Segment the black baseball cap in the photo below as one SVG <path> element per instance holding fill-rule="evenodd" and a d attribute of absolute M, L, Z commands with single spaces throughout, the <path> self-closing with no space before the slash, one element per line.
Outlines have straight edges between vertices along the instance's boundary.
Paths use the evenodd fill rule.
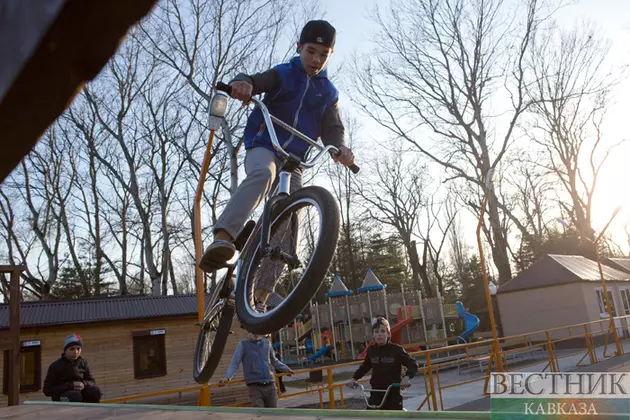
<path fill-rule="evenodd" d="M 299 42 L 303 45 L 307 43 L 312 43 L 324 45 L 332 49 L 334 47 L 336 35 L 336 30 L 330 23 L 324 20 L 312 20 L 307 23 L 302 30 Z"/>

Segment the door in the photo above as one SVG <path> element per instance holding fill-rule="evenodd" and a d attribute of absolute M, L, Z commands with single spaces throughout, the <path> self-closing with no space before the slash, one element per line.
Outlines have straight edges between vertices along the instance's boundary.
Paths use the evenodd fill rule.
<path fill-rule="evenodd" d="M 620 293 L 624 315 L 629 316 L 630 316 L 630 287 L 623 287 L 625 288 L 620 288 Z M 630 335 L 630 318 L 625 318 L 625 323 L 628 330 L 628 335 Z"/>
<path fill-rule="evenodd" d="M 595 289 L 597 296 L 600 313 L 600 318 L 604 319 L 609 317 L 606 307 L 604 297 L 603 288 L 600 287 Z M 607 288 L 608 299 L 610 303 L 613 315 L 613 317 L 617 317 L 619 312 L 618 309 L 616 299 L 614 299 L 613 291 L 608 287 Z M 623 336 L 623 332 L 622 321 L 615 318 L 615 325 L 617 328 L 617 332 L 619 336 Z"/>

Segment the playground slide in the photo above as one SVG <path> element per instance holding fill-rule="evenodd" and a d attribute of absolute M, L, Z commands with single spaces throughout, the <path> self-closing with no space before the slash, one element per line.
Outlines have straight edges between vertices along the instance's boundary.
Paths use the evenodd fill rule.
<path fill-rule="evenodd" d="M 309 328 L 303 335 L 299 337 L 298 342 L 301 342 L 309 336 L 313 330 L 313 328 Z"/>
<path fill-rule="evenodd" d="M 476 330 L 479 326 L 480 321 L 478 317 L 468 312 L 465 312 L 464 307 L 462 303 L 458 301 L 456 303 L 458 311 L 458 317 L 464 319 L 464 326 L 465 330 L 458 338 L 458 342 L 469 342 L 472 335 Z"/>
<path fill-rule="evenodd" d="M 413 322 L 413 317 L 409 316 L 409 317 L 399 322 L 391 327 L 391 334 L 393 338 L 399 333 L 401 333 L 403 328 Z M 367 354 L 368 348 L 376 343 L 372 340 L 366 347 L 366 349 L 359 355 L 359 359 L 364 359 Z M 392 342 L 396 342 L 393 339 Z M 400 342 L 395 344 L 401 344 Z"/>
<path fill-rule="evenodd" d="M 331 346 L 325 346 L 311 356 L 308 357 L 307 360 L 312 361 L 316 360 L 317 359 L 327 352 L 327 351 L 332 350 L 333 347 Z"/>

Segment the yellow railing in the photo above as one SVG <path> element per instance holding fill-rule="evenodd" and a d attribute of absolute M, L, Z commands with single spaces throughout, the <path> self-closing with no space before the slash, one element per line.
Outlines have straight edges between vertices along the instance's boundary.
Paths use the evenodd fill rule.
<path fill-rule="evenodd" d="M 421 365 L 419 372 L 423 376 L 426 396 L 416 410 L 425 408 L 435 411 L 444 410 L 443 390 L 479 381 L 484 379 L 484 394 L 487 394 L 487 389 L 495 358 L 492 339 L 462 344 L 448 344 L 457 340 L 457 336 L 418 344 L 429 348 L 425 350 L 411 353 Z M 583 356 L 578 362 L 576 366 L 585 366 L 581 363 L 587 358 L 590 364 L 597 363 L 598 359 L 593 338 L 605 334 L 604 358 L 616 357 L 607 355 L 608 341 L 611 334 L 609 318 L 602 320 L 560 327 L 518 335 L 499 337 L 499 358 L 502 362 L 504 371 L 509 371 L 510 365 L 519 355 L 526 351 L 533 352 L 540 351 L 544 357 L 530 364 L 518 364 L 519 369 L 547 362 L 542 370 L 560 371 L 559 360 L 585 352 Z M 296 370 L 295 374 L 307 374 L 311 372 L 322 371 L 323 382 L 310 389 L 278 395 L 282 399 L 315 393 L 319 394 L 319 407 L 324 408 L 324 393 L 328 393 L 329 408 L 336 409 L 338 392 L 340 408 L 345 408 L 343 388 L 346 382 L 334 383 L 334 371 L 343 367 L 360 365 L 361 361 L 355 361 L 335 365 Z M 103 401 L 103 403 L 117 403 L 187 392 L 199 391 L 198 406 L 210 406 L 212 391 L 220 386 L 216 383 L 129 396 L 124 396 Z M 481 375 L 443 386 L 439 371 L 449 368 L 461 369 L 466 364 L 470 373 L 474 364 L 479 365 Z M 584 340 L 585 348 L 559 357 L 556 349 L 557 345 L 575 339 Z M 615 328 L 624 331 L 624 336 L 628 336 L 629 315 L 615 318 L 621 325 Z M 224 386 L 244 385 L 244 380 L 229 381 Z M 250 404 L 244 401 L 228 406 L 240 406 Z M 279 378 L 288 374 L 276 374 L 277 386 Z M 551 339 L 553 335 L 562 335 L 563 337 Z M 485 371 L 481 370 L 484 364 L 488 364 Z M 448 353 L 446 357 L 439 354 Z M 369 377 L 361 380 L 368 381 Z"/>

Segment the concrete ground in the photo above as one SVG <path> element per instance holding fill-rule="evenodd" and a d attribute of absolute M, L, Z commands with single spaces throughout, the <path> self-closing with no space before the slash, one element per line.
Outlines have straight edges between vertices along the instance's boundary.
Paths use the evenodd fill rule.
<path fill-rule="evenodd" d="M 490 407 L 490 399 L 482 393 L 484 382 L 478 366 L 458 372 L 457 368 L 440 371 L 439 378 L 442 387 L 468 380 L 479 379 L 470 383 L 456 386 L 442 390 L 442 402 L 444 410 L 461 411 L 488 411 Z M 623 342 L 625 355 L 604 361 L 603 352 L 604 346 L 596 347 L 598 363 L 585 367 L 577 367 L 577 363 L 584 357 L 585 351 L 575 354 L 579 350 L 557 350 L 559 367 L 561 371 L 572 371 L 584 369 L 615 371 L 630 371 L 630 342 Z M 405 409 L 409 411 L 416 411 L 426 396 L 423 377 L 416 377 L 412 382 L 412 387 L 403 392 Z M 319 393 L 315 393 L 279 399 L 278 407 L 313 407 L 319 404 Z M 546 359 L 541 361 L 541 355 L 537 354 L 538 364 L 534 358 L 525 359 L 520 365 L 529 365 L 520 368 L 514 363 L 509 364 L 510 371 L 536 372 L 542 371 L 546 364 Z M 344 398 L 347 402 L 347 408 L 358 409 L 365 406 L 360 390 L 354 390 L 344 387 Z M 294 388 L 287 382 L 287 393 L 304 391 L 306 387 Z M 354 371 L 357 366 L 351 366 L 334 371 Z M 614 346 L 609 346 L 607 352 L 609 356 L 614 350 Z M 328 402 L 328 390 L 323 395 L 324 402 Z M 303 374 L 290 379 L 296 379 L 307 376 Z M 426 403 L 421 410 L 428 411 L 428 407 Z M 589 363 L 588 356 L 581 363 Z M 339 401 L 339 393 L 337 389 L 335 396 Z M 369 388 L 369 383 L 364 385 Z M 337 402 L 337 408 L 341 407 Z"/>

